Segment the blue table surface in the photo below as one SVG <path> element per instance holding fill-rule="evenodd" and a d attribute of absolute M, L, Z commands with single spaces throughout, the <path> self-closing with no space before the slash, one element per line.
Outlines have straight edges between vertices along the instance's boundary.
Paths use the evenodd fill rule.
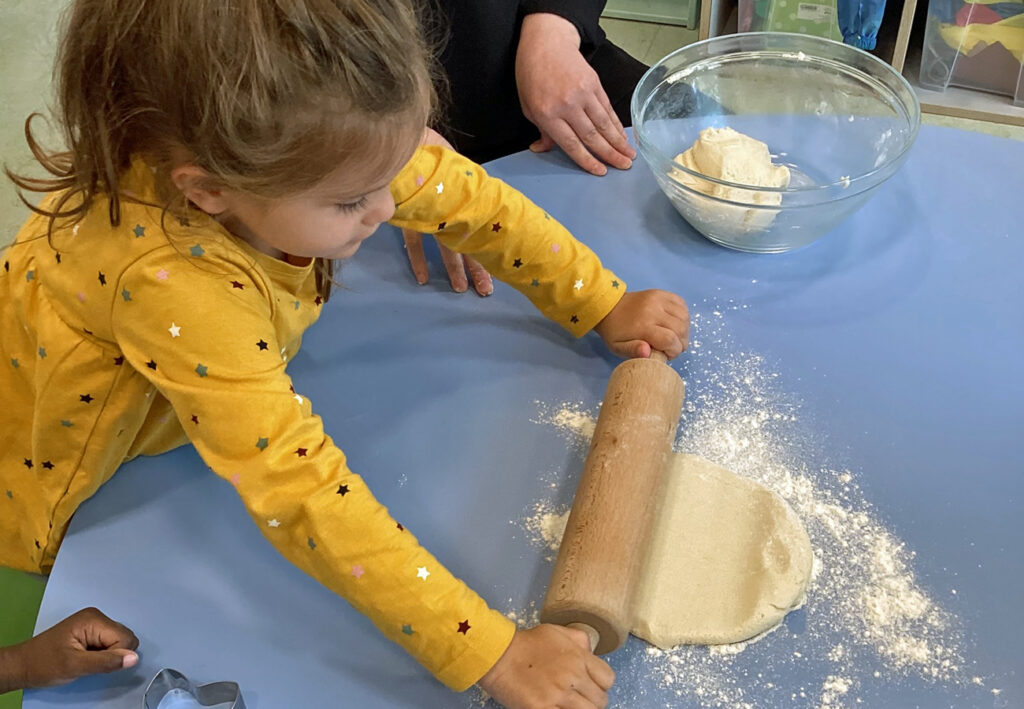
<path fill-rule="evenodd" d="M 591 246 L 633 289 L 657 287 L 677 291 L 690 302 L 697 347 L 675 362 L 695 402 L 715 386 L 715 346 L 756 354 L 776 372 L 775 385 L 800 406 L 799 427 L 821 446 L 808 452 L 807 467 L 840 464 L 850 471 L 875 514 L 912 553 L 916 582 L 959 620 L 969 672 L 985 680 L 974 687 L 906 676 L 859 687 L 866 706 L 1024 707 L 1020 633 L 1024 627 L 1024 516 L 1018 508 L 1024 491 L 1024 143 L 948 129 L 924 127 L 906 165 L 867 205 L 832 234 L 803 250 L 781 255 L 748 255 L 721 249 L 694 233 L 670 206 L 644 164 L 599 179 L 583 174 L 559 154 L 519 154 L 494 162 L 488 169 L 534 199 Z M 326 307 L 291 366 L 297 392 L 309 393 L 328 430 L 381 499 L 439 558 L 502 611 L 539 604 L 551 569 L 546 555 L 515 522 L 540 498 L 569 502 L 583 454 L 553 427 L 536 424 L 539 402 L 575 401 L 594 411 L 616 361 L 593 335 L 576 342 L 501 283 L 491 299 L 450 293 L 435 255 L 431 285 L 414 285 L 394 230 L 385 228 L 340 273 L 346 287 Z M 83 606 L 94 605 L 133 628 L 142 640 L 140 668 L 27 694 L 24 707 L 140 707 L 144 686 L 160 667 L 177 667 L 197 681 L 237 680 L 249 707 L 469 707 L 483 704 L 478 694 L 452 695 L 345 603 L 282 559 L 262 537 L 227 483 L 215 478 L 190 448 L 127 464 L 75 515 L 47 587 L 36 629 L 43 629 Z M 748 666 L 733 682 L 753 706 L 818 706 L 825 669 L 809 662 L 779 671 L 771 693 Z M 636 668 L 646 654 L 642 642 L 633 639 L 609 660 L 618 671 L 613 706 L 703 706 L 694 692 L 671 693 Z M 802 650 L 802 635 L 791 631 L 758 642 L 760 655 L 736 657 L 734 668 Z M 728 330 L 728 341 L 713 336 L 711 324 Z"/>

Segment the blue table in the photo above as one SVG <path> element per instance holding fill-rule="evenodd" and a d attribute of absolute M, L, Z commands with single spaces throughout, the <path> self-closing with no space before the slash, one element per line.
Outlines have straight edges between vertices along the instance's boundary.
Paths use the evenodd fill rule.
<path fill-rule="evenodd" d="M 588 243 L 634 288 L 659 287 L 679 292 L 690 302 L 697 346 L 677 361 L 692 403 L 710 405 L 731 361 L 757 354 L 781 398 L 799 405 L 795 424 L 807 469 L 847 469 L 876 518 L 913 552 L 914 584 L 959 621 L 967 685 L 891 674 L 885 657 L 874 658 L 827 690 L 831 668 L 814 643 L 813 597 L 806 613 L 792 613 L 786 627 L 731 659 L 689 654 L 686 660 L 698 675 L 713 660 L 733 695 L 758 706 L 819 706 L 825 691 L 868 706 L 1024 706 L 1020 635 L 1024 625 L 1024 516 L 1018 508 L 1024 492 L 1024 277 L 1024 143 L 926 126 L 905 166 L 868 205 L 829 237 L 799 252 L 774 256 L 741 255 L 712 245 L 687 227 L 658 189 L 645 165 L 600 179 L 585 175 L 558 155 L 515 154 L 489 169 L 535 199 Z M 330 302 L 291 368 L 298 392 L 310 394 L 327 427 L 380 499 L 441 559 L 503 612 L 541 601 L 551 565 L 519 523 L 538 500 L 568 504 L 583 454 L 557 427 L 536 423 L 543 407 L 571 401 L 594 412 L 615 363 L 594 336 L 575 342 L 501 283 L 490 300 L 450 293 L 437 267 L 430 287 L 414 286 L 391 230 L 385 229 L 340 273 L 347 289 Z M 237 680 L 251 709 L 287 707 L 469 707 L 483 704 L 479 694 L 452 695 L 343 602 L 277 556 L 252 523 L 229 485 L 218 480 L 190 449 L 128 464 L 77 513 L 56 562 L 39 615 L 38 630 L 89 604 L 130 625 L 141 637 L 142 663 L 136 670 L 26 694 L 25 709 L 82 706 L 138 709 L 145 684 L 160 667 L 176 667 L 198 681 Z M 703 706 L 693 688 L 667 685 L 643 644 L 635 639 L 610 659 L 618 674 L 613 706 Z"/>

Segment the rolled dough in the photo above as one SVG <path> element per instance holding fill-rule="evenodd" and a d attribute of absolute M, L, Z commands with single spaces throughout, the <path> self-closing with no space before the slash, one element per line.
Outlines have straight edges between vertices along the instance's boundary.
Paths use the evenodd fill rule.
<path fill-rule="evenodd" d="M 777 625 L 786 614 L 802 602 L 812 569 L 813 555 L 810 540 L 798 517 L 783 499 L 755 482 L 695 455 L 674 453 L 666 477 L 666 489 L 656 516 L 648 553 L 634 601 L 634 634 L 665 650 L 680 644 L 725 644 L 747 640 Z"/>

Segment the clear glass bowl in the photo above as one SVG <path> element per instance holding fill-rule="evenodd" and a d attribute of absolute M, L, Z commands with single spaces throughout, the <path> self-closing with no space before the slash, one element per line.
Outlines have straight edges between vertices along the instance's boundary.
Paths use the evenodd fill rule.
<path fill-rule="evenodd" d="M 864 203 L 903 163 L 920 127 L 920 105 L 908 82 L 889 65 L 861 50 L 822 38 L 785 33 L 749 33 L 712 38 L 678 50 L 652 66 L 636 87 L 630 108 L 638 148 L 663 190 L 680 214 L 699 232 L 720 245 L 748 252 L 777 253 L 801 247 L 827 234 Z M 727 126 L 766 143 L 775 163 L 787 166 L 791 176 L 788 188 L 771 188 L 727 182 L 689 170 L 674 158 L 692 146 L 703 128 Z M 728 199 L 707 194 L 713 185 L 754 191 L 745 194 L 727 190 Z M 780 193 L 780 198 L 762 193 Z"/>

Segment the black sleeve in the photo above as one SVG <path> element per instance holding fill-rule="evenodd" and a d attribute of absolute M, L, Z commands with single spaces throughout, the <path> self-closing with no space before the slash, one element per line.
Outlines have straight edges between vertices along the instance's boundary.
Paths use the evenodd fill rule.
<path fill-rule="evenodd" d="M 606 0 L 520 0 L 520 12 L 524 15 L 541 12 L 555 14 L 567 19 L 575 25 L 580 34 L 581 40 L 581 51 L 586 57 L 598 46 L 603 42 L 605 35 L 599 24 L 600 16 L 606 4 Z"/>

